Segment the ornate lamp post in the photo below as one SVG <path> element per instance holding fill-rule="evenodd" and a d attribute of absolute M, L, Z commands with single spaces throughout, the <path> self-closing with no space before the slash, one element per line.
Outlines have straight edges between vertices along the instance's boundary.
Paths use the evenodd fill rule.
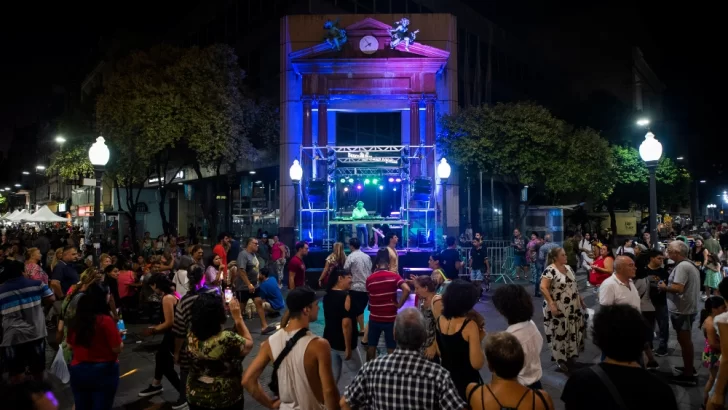
<path fill-rule="evenodd" d="M 89 148 L 89 158 L 94 168 L 95 177 L 96 181 L 94 195 L 94 222 L 92 244 L 99 240 L 101 233 L 101 214 L 100 210 L 101 206 L 101 189 L 102 179 L 105 167 L 108 162 L 110 154 L 108 147 L 106 146 L 104 138 L 100 136 L 97 138 L 95 143 Z"/>
<path fill-rule="evenodd" d="M 442 204 L 443 212 L 442 210 L 443 220 L 443 233 L 446 237 L 447 233 L 447 194 L 446 194 L 448 178 L 450 177 L 451 171 L 451 166 L 447 162 L 446 158 L 441 158 L 441 159 L 437 167 L 437 174 L 441 181 L 442 187 Z"/>
<path fill-rule="evenodd" d="M 303 174 L 303 170 L 300 164 L 298 159 L 295 159 L 289 170 L 289 175 L 293 183 L 294 187 L 294 242 L 299 241 L 299 224 L 298 220 L 299 208 L 300 182 L 302 178 Z"/>
<path fill-rule="evenodd" d="M 649 192 L 650 196 L 649 209 L 649 224 L 652 246 L 653 248 L 658 249 L 657 222 L 657 208 L 655 172 L 662 154 L 662 145 L 649 130 L 639 148 L 639 152 L 641 157 L 649 171 Z"/>

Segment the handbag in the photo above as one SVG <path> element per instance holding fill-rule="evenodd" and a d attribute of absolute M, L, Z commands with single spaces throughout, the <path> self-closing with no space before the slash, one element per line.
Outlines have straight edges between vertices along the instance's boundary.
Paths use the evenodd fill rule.
<path fill-rule="evenodd" d="M 307 328 L 302 328 L 290 339 L 287 341 L 285 346 L 274 362 L 273 369 L 270 382 L 268 385 L 269 389 L 277 396 L 279 396 L 278 376 L 277 372 L 282 362 L 292 349 L 299 340 L 308 333 L 309 329 Z"/>
<path fill-rule="evenodd" d="M 50 367 L 50 372 L 56 376 L 63 384 L 67 384 L 70 380 L 70 373 L 67 365 L 65 361 L 63 351 L 62 345 L 58 350 L 54 359 Z"/>

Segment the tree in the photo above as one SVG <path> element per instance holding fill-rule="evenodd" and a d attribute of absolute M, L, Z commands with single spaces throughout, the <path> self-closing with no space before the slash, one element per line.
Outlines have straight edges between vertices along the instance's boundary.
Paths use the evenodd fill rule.
<path fill-rule="evenodd" d="M 600 173 L 603 169 L 583 165 L 585 159 L 603 158 L 608 161 L 610 156 L 607 144 L 596 131 L 589 129 L 575 129 L 553 115 L 544 107 L 531 103 L 500 103 L 494 106 L 483 105 L 466 109 L 458 113 L 441 117 L 442 132 L 437 142 L 438 148 L 451 162 L 464 168 L 484 171 L 499 176 L 514 203 L 518 197 L 510 185 L 515 183 L 519 188 L 528 185 L 531 196 L 519 214 L 519 227 L 525 216 L 530 202 L 540 194 L 555 200 L 560 195 L 572 193 L 582 193 L 586 195 L 601 195 L 604 188 L 600 181 L 604 178 Z"/>
<path fill-rule="evenodd" d="M 91 145 L 91 141 L 83 139 L 75 139 L 67 140 L 64 147 L 53 154 L 49 165 L 45 174 L 49 176 L 57 174 L 65 180 L 77 180 L 84 177 L 93 178 L 94 172 L 93 166 L 90 161 L 88 151 Z"/>
<path fill-rule="evenodd" d="M 616 234 L 616 227 L 615 209 L 619 207 L 645 209 L 649 204 L 649 172 L 640 156 L 637 148 L 629 146 L 613 145 L 611 150 L 613 165 L 608 193 L 605 197 L 607 209 L 611 218 L 611 230 Z M 676 164 L 670 158 L 662 157 L 659 162 L 656 171 L 656 182 L 658 205 L 658 209 L 668 209 L 686 204 L 689 200 L 689 190 L 691 177 L 688 171 Z"/>
<path fill-rule="evenodd" d="M 257 159 L 258 151 L 250 144 L 249 131 L 252 118 L 249 109 L 253 104 L 243 96 L 242 81 L 245 75 L 238 65 L 234 51 L 227 45 L 215 45 L 205 48 L 182 49 L 164 45 L 133 53 L 119 63 L 97 103 L 97 119 L 99 127 L 120 150 L 133 155 L 133 163 L 158 177 L 159 209 L 165 232 L 172 231 L 164 208 L 167 192 L 180 170 L 190 165 L 202 179 L 202 168 L 214 169 L 218 175 L 222 166 L 226 165 L 234 171 L 235 162 L 242 159 Z M 215 218 L 215 212 L 205 212 L 207 218 Z M 140 149 L 128 148 L 131 144 L 137 144 Z M 136 174 L 132 179 L 140 178 Z"/>

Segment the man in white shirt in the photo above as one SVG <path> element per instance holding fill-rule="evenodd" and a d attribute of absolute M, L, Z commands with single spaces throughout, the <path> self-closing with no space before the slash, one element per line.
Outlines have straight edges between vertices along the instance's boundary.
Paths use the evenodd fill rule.
<path fill-rule="evenodd" d="M 532 320 L 533 312 L 533 305 L 531 297 L 523 286 L 512 284 L 499 287 L 495 292 L 492 300 L 497 311 L 506 318 L 509 326 L 506 330 L 518 339 L 524 351 L 524 365 L 518 376 L 519 383 L 533 389 L 542 389 L 540 380 L 542 376 L 542 369 L 540 359 L 540 355 L 543 345 L 543 338 L 538 328 Z"/>
<path fill-rule="evenodd" d="M 359 240 L 361 245 L 366 248 L 369 248 L 369 238 L 367 226 L 366 224 L 357 224 L 356 226 L 357 236 Z M 364 207 L 363 201 L 358 201 L 355 208 L 352 212 L 352 220 L 366 219 L 369 217 L 368 213 Z"/>
<path fill-rule="evenodd" d="M 619 304 L 627 304 L 634 307 L 635 309 L 640 310 L 640 299 L 639 294 L 632 280 L 636 274 L 636 266 L 634 260 L 630 257 L 626 255 L 621 255 L 616 258 L 615 265 L 615 271 L 612 276 L 606 279 L 602 284 L 599 290 L 599 305 L 604 306 Z"/>

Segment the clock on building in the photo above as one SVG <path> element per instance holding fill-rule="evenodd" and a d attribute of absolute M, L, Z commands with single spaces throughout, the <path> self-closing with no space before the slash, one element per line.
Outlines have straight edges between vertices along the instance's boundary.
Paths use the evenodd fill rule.
<path fill-rule="evenodd" d="M 372 54 L 377 51 L 379 47 L 379 43 L 377 39 L 370 35 L 368 35 L 361 38 L 359 45 L 361 51 L 366 54 Z"/>

